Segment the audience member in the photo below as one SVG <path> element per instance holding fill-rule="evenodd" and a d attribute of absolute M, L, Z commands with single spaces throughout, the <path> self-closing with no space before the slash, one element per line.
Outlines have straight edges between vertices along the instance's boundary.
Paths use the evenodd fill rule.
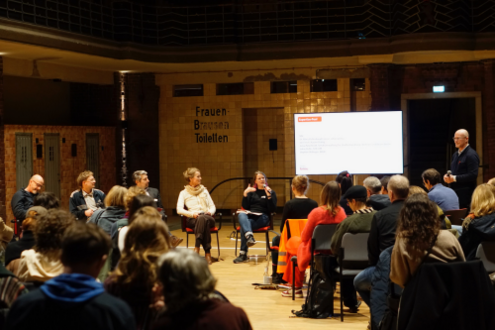
<path fill-rule="evenodd" d="M 215 228 L 215 220 L 213 216 L 216 210 L 215 204 L 207 190 L 201 183 L 202 180 L 200 172 L 197 168 L 192 167 L 183 172 L 184 178 L 188 183 L 180 193 L 177 202 L 177 213 L 187 217 L 187 227 L 193 229 L 196 238 L 194 251 L 200 253 L 200 246 L 202 245 L 205 252 L 205 257 L 209 265 L 212 265 L 211 250 L 211 235 L 210 228 Z"/>
<path fill-rule="evenodd" d="M 352 209 L 351 209 L 347 203 L 347 202 L 343 197 L 349 188 L 353 186 L 353 182 L 352 177 L 349 173 L 348 171 L 341 171 L 337 176 L 335 181 L 339 184 L 339 186 L 341 189 L 341 194 L 342 198 L 339 203 L 340 206 L 344 208 L 346 215 L 352 215 L 353 213 Z"/>
<path fill-rule="evenodd" d="M 280 228 L 280 232 L 283 232 L 287 219 L 307 219 L 309 214 L 314 208 L 318 207 L 318 203 L 305 195 L 309 187 L 309 178 L 305 175 L 294 176 L 292 181 L 291 190 L 295 197 L 286 203 L 284 206 Z M 273 266 L 272 279 L 272 283 L 280 283 L 280 276 L 277 275 L 278 249 L 280 242 L 280 236 L 276 235 L 272 241 L 272 268 Z"/>
<path fill-rule="evenodd" d="M 471 208 L 472 217 L 467 216 L 462 225 L 463 229 L 462 234 L 459 240 L 467 260 L 471 260 L 475 259 L 476 251 L 479 245 L 483 241 L 495 241 L 495 232 L 493 229 L 495 225 L 495 199 L 493 187 L 488 184 L 480 184 L 475 190 L 472 197 Z"/>
<path fill-rule="evenodd" d="M 162 209 L 163 210 L 164 208 L 159 190 L 156 188 L 149 187 L 149 182 L 150 182 L 147 171 L 142 170 L 138 170 L 133 173 L 133 180 L 136 186 L 142 189 L 144 189 L 147 195 L 153 198 L 158 208 Z"/>
<path fill-rule="evenodd" d="M 47 215 L 47 211 L 44 207 L 38 206 L 34 206 L 28 210 L 26 219 L 22 222 L 22 234 L 21 238 L 17 241 L 13 241 L 8 244 L 6 249 L 5 256 L 5 264 L 8 270 L 15 274 L 19 273 L 18 272 L 19 262 L 23 251 L 32 249 L 35 244 L 35 240 L 33 231 L 39 218 Z"/>
<path fill-rule="evenodd" d="M 6 269 L 4 265 L 0 262 L 0 286 L 1 290 L 0 299 L 0 329 L 5 329 L 6 316 L 7 312 L 18 297 L 29 292 L 26 288 L 23 283 L 18 280 L 13 273 Z"/>
<path fill-rule="evenodd" d="M 440 173 L 435 169 L 431 168 L 426 170 L 422 173 L 422 178 L 424 186 L 428 189 L 428 198 L 438 205 L 443 211 L 450 210 L 455 210 L 459 209 L 459 199 L 457 195 L 454 190 L 448 187 L 444 186 L 441 182 L 442 178 Z"/>
<path fill-rule="evenodd" d="M 388 183 L 390 179 L 390 176 L 384 176 L 380 181 L 382 186 L 381 190 L 381 194 L 388 195 Z"/>
<path fill-rule="evenodd" d="M 2 218 L 0 218 L 0 245 L 1 251 L 5 251 L 7 247 L 7 246 L 11 241 L 14 235 L 14 232 L 12 228 L 6 225 L 6 224 Z M 4 260 L 3 255 L 2 258 L 0 258 Z"/>
<path fill-rule="evenodd" d="M 366 178 L 363 182 L 363 186 L 365 187 L 367 191 L 368 203 L 374 210 L 378 211 L 383 209 L 387 207 L 391 204 L 388 194 L 381 194 L 382 189 L 382 185 L 379 179 L 373 176 L 371 176 Z"/>
<path fill-rule="evenodd" d="M 126 212 L 122 219 L 114 223 L 111 228 L 111 238 L 113 239 L 117 233 L 123 227 L 128 226 L 128 219 L 132 216 L 131 212 L 136 211 L 140 208 L 146 206 L 151 206 L 156 207 L 156 204 L 151 197 L 147 196 L 145 190 L 136 186 L 133 186 L 128 189 L 126 196 L 125 203 Z M 146 202 L 140 203 L 142 202 L 135 203 L 135 199 L 138 196 L 142 197 Z M 134 210 L 132 208 L 134 202 Z"/>
<path fill-rule="evenodd" d="M 200 328 L 204 330 L 250 330 L 251 326 L 246 313 L 240 308 L 236 307 L 229 303 L 212 297 L 214 294 L 216 282 L 211 273 L 206 262 L 196 254 L 189 250 L 181 249 L 164 254 L 159 260 L 159 278 L 163 286 L 163 292 L 166 308 L 165 313 L 160 316 L 152 329 L 157 330 L 191 330 Z"/>
<path fill-rule="evenodd" d="M 60 208 L 60 202 L 59 200 L 54 193 L 45 191 L 36 195 L 33 202 L 33 206 L 40 206 L 46 209 L 46 210 L 51 209 L 56 209 Z"/>
<path fill-rule="evenodd" d="M 337 224 L 342 222 L 346 217 L 344 209 L 339 204 L 341 197 L 341 190 L 337 182 L 331 180 L 322 189 L 320 197 L 320 207 L 315 208 L 308 216 L 308 220 L 301 233 L 301 237 L 296 236 L 292 236 L 287 243 L 286 247 L 289 254 L 289 261 L 291 256 L 297 255 L 297 260 L 298 266 L 295 272 L 295 279 L 292 278 L 292 262 L 288 263 L 283 279 L 290 284 L 294 281 L 295 293 L 295 297 L 302 297 L 302 287 L 305 272 L 311 260 L 311 243 L 313 232 L 316 226 L 322 224 Z M 357 302 L 354 294 L 354 300 L 348 297 L 344 297 L 344 303 L 351 308 L 356 308 Z M 283 291 L 281 296 L 292 297 L 291 290 Z"/>
<path fill-rule="evenodd" d="M 75 216 L 77 220 L 88 220 L 91 216 L 98 208 L 102 208 L 105 195 L 101 190 L 95 188 L 96 181 L 93 172 L 87 170 L 81 173 L 80 173 L 77 179 L 77 184 L 79 189 L 71 193 L 69 206 L 70 208 L 70 212 Z"/>
<path fill-rule="evenodd" d="M 354 285 L 365 303 L 370 307 L 370 301 L 371 279 L 381 252 L 388 247 L 394 245 L 395 241 L 397 223 L 400 211 L 403 205 L 404 201 L 408 196 L 409 190 L 409 182 L 406 177 L 399 175 L 395 175 L 390 178 L 387 189 L 390 200 L 392 204 L 388 207 L 378 212 L 373 216 L 368 243 L 368 256 L 370 266 L 357 275 L 354 280 Z"/>
<path fill-rule="evenodd" d="M 451 223 L 444 213 L 444 211 L 436 204 L 435 204 L 437 209 L 439 224 L 440 222 L 440 228 L 443 229 L 451 229 Z M 415 194 L 421 194 L 427 196 L 428 196 L 427 192 L 421 187 L 413 185 L 412 184 L 409 188 L 409 192 L 408 197 L 409 197 Z M 451 231 L 457 238 L 459 235 L 455 229 L 452 229 Z"/>
<path fill-rule="evenodd" d="M 240 228 L 241 244 L 239 256 L 233 260 L 234 263 L 241 263 L 249 261 L 247 254 L 248 248 L 256 244 L 253 233 L 254 230 L 269 226 L 271 213 L 275 211 L 277 203 L 277 197 L 275 192 L 268 186 L 268 182 L 265 174 L 260 171 L 256 171 L 253 178 L 254 182 L 253 188 L 249 183 L 247 188 L 243 191 L 242 208 L 249 213 L 242 211 L 238 211 L 238 217 Z"/>
<path fill-rule="evenodd" d="M 495 187 L 495 178 L 491 178 L 493 179 L 490 179 L 487 183 Z"/>
<path fill-rule="evenodd" d="M 452 157 L 451 168 L 452 174 L 446 174 L 443 178 L 446 183 L 451 185 L 453 189 L 456 193 L 459 199 L 459 208 L 469 208 L 469 204 L 474 190 L 477 184 L 478 170 L 480 161 L 477 153 L 469 144 L 469 134 L 467 130 L 463 129 L 460 129 L 455 132 L 454 138 L 455 145 L 458 150 Z"/>
<path fill-rule="evenodd" d="M 161 219 L 161 216 L 155 208 L 147 206 L 137 212 L 129 227 L 125 240 L 124 249 L 120 260 L 115 271 L 105 282 L 105 287 L 106 291 L 128 303 L 135 317 L 138 329 L 145 329 L 149 328 L 150 323 L 156 317 L 156 311 L 149 306 L 155 304 L 155 300 L 154 289 L 158 282 L 157 269 L 156 263 L 159 257 L 170 249 L 170 244 L 167 226 Z"/>
<path fill-rule="evenodd" d="M 116 184 L 109 192 L 104 201 L 105 205 L 105 209 L 100 209 L 93 213 L 88 222 L 93 223 L 97 225 L 110 235 L 111 233 L 111 228 L 113 224 L 124 217 L 126 213 L 126 202 L 127 188 L 117 185 Z"/>
<path fill-rule="evenodd" d="M 36 243 L 33 249 L 22 251 L 17 275 L 22 282 L 45 282 L 63 273 L 63 266 L 60 259 L 62 251 L 62 238 L 67 229 L 71 227 L 74 223 L 73 217 L 65 211 L 56 209 L 52 209 L 47 211 L 46 215 L 39 217 L 34 228 L 34 235 Z"/>
<path fill-rule="evenodd" d="M 22 296 L 16 300 L 8 316 L 6 329 L 18 330 L 39 329 L 107 330 L 136 329 L 135 322 L 132 313 L 127 304 L 105 292 L 102 284 L 95 280 L 105 260 L 110 247 L 110 240 L 108 236 L 103 230 L 92 224 L 77 223 L 66 231 L 62 243 L 62 252 L 63 274 L 45 283 L 39 289 Z M 55 213 L 48 211 L 49 216 Z"/>
<path fill-rule="evenodd" d="M 44 180 L 40 175 L 36 174 L 31 177 L 31 178 L 27 187 L 19 190 L 13 196 L 11 201 L 11 205 L 14 216 L 16 219 L 22 222 L 26 217 L 27 210 L 33 206 L 34 197 L 39 193 L 44 185 Z"/>
<path fill-rule="evenodd" d="M 444 230 L 440 230 L 440 224 L 438 220 L 437 206 L 423 194 L 414 194 L 406 199 L 403 207 L 400 213 L 397 228 L 396 242 L 392 251 L 391 262 L 390 279 L 401 287 L 405 287 L 420 265 L 425 261 L 443 262 L 464 261 L 464 254 L 458 240 L 449 232 Z"/>

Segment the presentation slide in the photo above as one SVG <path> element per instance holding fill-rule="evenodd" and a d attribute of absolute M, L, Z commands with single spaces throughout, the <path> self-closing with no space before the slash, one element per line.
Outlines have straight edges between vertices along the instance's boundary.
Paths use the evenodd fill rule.
<path fill-rule="evenodd" d="M 300 114 L 294 114 L 295 154 L 296 175 L 312 175 L 337 174 L 345 169 L 352 174 L 394 174 L 403 173 L 403 132 L 402 111 L 374 111 L 370 112 L 328 113 Z"/>

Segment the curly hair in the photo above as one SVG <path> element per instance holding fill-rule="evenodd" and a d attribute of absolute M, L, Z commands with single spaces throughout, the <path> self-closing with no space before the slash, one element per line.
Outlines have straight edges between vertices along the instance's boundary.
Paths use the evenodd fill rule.
<path fill-rule="evenodd" d="M 321 203 L 319 204 L 326 209 L 331 216 L 336 216 L 340 208 L 339 204 L 341 197 L 341 189 L 336 181 L 329 181 L 323 188 L 321 192 L 320 199 Z"/>
<path fill-rule="evenodd" d="M 62 246 L 62 239 L 67 229 L 74 225 L 75 221 L 74 217 L 66 211 L 58 209 L 49 209 L 47 213 L 39 218 L 33 231 L 36 243 L 34 250 L 40 253 L 45 254 L 61 250 Z"/>
<path fill-rule="evenodd" d="M 157 210 L 147 205 L 138 211 L 135 218 L 130 225 L 124 241 L 124 248 L 122 252 L 122 256 L 114 273 L 114 281 L 124 286 L 132 286 L 136 285 L 143 286 L 150 290 L 157 281 L 157 261 L 159 257 L 170 249 L 170 240 L 167 225 L 161 220 L 161 216 Z"/>
<path fill-rule="evenodd" d="M 434 203 L 424 194 L 418 193 L 410 196 L 406 199 L 400 212 L 397 227 L 397 237 L 403 238 L 407 247 L 412 251 L 419 253 L 425 252 L 430 246 L 434 238 L 438 235 L 440 228 L 440 223 L 438 220 L 438 209 Z"/>
<path fill-rule="evenodd" d="M 127 210 L 129 210 L 133 201 L 134 197 L 138 196 L 139 195 L 146 195 L 146 191 L 143 189 L 136 186 L 133 186 L 128 189 L 126 198 L 125 199 L 125 205 Z"/>
<path fill-rule="evenodd" d="M 48 210 L 49 209 L 56 209 L 60 208 L 60 204 L 59 200 L 54 193 L 45 191 L 40 193 L 36 195 L 33 202 L 33 206 L 41 206 Z"/>

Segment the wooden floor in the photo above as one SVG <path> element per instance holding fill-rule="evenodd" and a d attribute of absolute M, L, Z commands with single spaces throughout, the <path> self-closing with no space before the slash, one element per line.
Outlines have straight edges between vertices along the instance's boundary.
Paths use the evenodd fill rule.
<path fill-rule="evenodd" d="M 231 225 L 225 225 L 219 233 L 220 240 L 221 260 L 210 267 L 218 281 L 217 288 L 222 293 L 235 305 L 244 309 L 248 316 L 254 330 L 292 329 L 309 329 L 313 330 L 322 329 L 366 329 L 369 321 L 369 309 L 363 301 L 357 314 L 344 313 L 344 323 L 341 322 L 339 317 L 320 320 L 314 319 L 293 318 L 290 310 L 300 310 L 304 300 L 300 298 L 293 301 L 289 298 L 281 297 L 281 290 L 255 290 L 252 283 L 263 281 L 263 274 L 267 263 L 263 257 L 257 262 L 253 259 L 249 263 L 239 264 L 233 264 L 235 240 L 228 238 L 233 229 Z M 249 254 L 264 254 L 265 250 L 264 235 L 254 235 L 258 242 L 251 250 Z M 177 236 L 185 239 L 179 247 L 186 248 L 186 235 L 179 230 L 172 231 Z M 216 237 L 212 234 L 212 256 L 217 257 Z M 336 313 L 339 313 L 339 298 L 337 294 L 334 304 Z M 189 241 L 189 248 L 194 247 L 194 237 L 190 234 Z M 269 273 L 271 276 L 271 261 L 270 263 Z M 171 229 L 177 228 L 177 226 L 171 226 Z M 204 256 L 204 251 L 200 252 Z M 344 312 L 348 309 L 344 308 Z"/>

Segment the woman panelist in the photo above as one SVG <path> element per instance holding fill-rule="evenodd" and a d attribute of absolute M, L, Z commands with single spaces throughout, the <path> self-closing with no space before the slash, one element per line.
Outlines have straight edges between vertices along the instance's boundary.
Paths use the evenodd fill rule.
<path fill-rule="evenodd" d="M 194 251 L 198 253 L 202 244 L 205 251 L 205 258 L 211 266 L 212 260 L 210 252 L 211 248 L 211 237 L 210 228 L 215 227 L 215 219 L 213 218 L 216 208 L 207 189 L 201 183 L 202 178 L 199 169 L 193 167 L 187 169 L 183 175 L 188 185 L 184 186 L 184 190 L 180 192 L 177 204 L 177 213 L 188 217 L 186 226 L 194 230 L 196 238 Z M 187 210 L 183 207 L 186 206 Z"/>
<path fill-rule="evenodd" d="M 268 187 L 266 177 L 264 173 L 260 171 L 256 171 L 254 174 L 254 184 L 252 188 L 250 183 L 243 193 L 242 206 L 244 210 L 252 212 L 253 213 L 239 213 L 238 218 L 241 229 L 241 243 L 240 254 L 233 262 L 237 264 L 248 261 L 247 253 L 248 247 L 252 246 L 256 243 L 253 236 L 253 230 L 268 226 L 270 221 L 270 214 L 276 210 L 277 200 L 275 192 Z"/>

